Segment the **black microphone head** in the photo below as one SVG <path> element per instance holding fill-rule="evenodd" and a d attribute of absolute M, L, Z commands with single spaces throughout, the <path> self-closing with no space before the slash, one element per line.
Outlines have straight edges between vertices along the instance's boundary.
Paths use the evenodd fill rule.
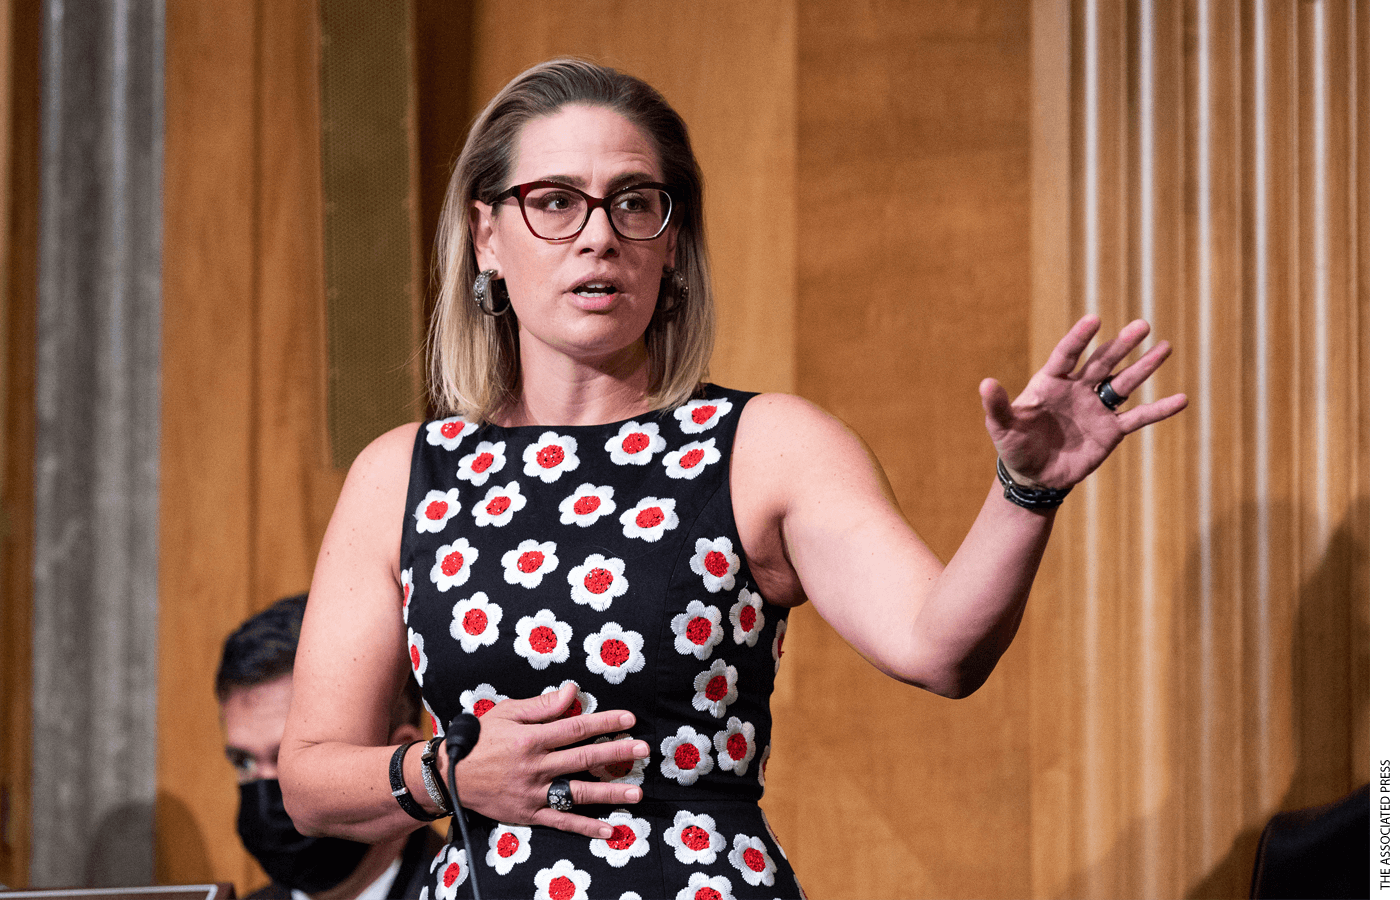
<path fill-rule="evenodd" d="M 479 738 L 480 732 L 480 721 L 472 712 L 463 712 L 452 720 L 445 733 L 444 744 L 447 749 L 448 761 L 454 765 L 463 758 L 473 749 Z"/>

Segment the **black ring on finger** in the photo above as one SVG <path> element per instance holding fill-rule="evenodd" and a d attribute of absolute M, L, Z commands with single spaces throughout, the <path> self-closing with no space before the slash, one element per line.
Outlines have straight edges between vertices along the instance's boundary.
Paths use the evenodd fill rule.
<path fill-rule="evenodd" d="M 569 779 L 557 778 L 550 785 L 547 792 L 547 803 L 551 809 L 561 812 L 566 812 L 572 809 L 575 802 L 572 794 Z"/>
<path fill-rule="evenodd" d="M 1128 398 L 1117 393 L 1111 386 L 1112 375 L 1095 386 L 1095 391 L 1102 403 L 1111 411 L 1116 411 Z"/>

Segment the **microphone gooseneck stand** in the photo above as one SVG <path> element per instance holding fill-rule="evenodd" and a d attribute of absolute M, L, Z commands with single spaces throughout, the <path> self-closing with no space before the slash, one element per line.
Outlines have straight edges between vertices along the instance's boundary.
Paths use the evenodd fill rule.
<path fill-rule="evenodd" d="M 480 723 L 477 717 L 469 712 L 463 712 L 450 722 L 444 738 L 449 763 L 448 781 L 456 826 L 462 837 L 467 859 L 469 877 L 474 900 L 482 900 L 477 877 L 477 863 L 472 850 L 465 811 L 459 799 L 456 778 L 457 763 L 467 755 L 476 744 L 480 735 Z"/>

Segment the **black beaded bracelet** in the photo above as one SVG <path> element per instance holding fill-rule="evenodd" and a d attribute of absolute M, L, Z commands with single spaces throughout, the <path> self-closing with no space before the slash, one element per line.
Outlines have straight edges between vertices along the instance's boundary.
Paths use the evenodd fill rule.
<path fill-rule="evenodd" d="M 997 476 L 1004 489 L 1004 498 L 1016 505 L 1033 510 L 1049 509 L 1059 506 L 1070 492 L 1073 487 L 1060 489 L 1048 488 L 1029 488 L 1014 482 L 1001 459 L 997 459 Z"/>
<path fill-rule="evenodd" d="M 449 813 L 434 816 L 421 806 L 412 795 L 404 779 L 402 765 L 407 750 L 416 740 L 398 746 L 391 758 L 389 768 L 389 779 L 392 793 L 403 810 L 415 820 L 427 822 L 443 817 Z"/>

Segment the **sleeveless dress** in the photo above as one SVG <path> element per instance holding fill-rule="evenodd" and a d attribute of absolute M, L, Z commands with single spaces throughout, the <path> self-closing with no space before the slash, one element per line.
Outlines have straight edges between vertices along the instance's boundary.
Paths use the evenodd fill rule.
<path fill-rule="evenodd" d="M 457 417 L 425 423 L 416 437 L 401 545 L 401 579 L 410 658 L 436 733 L 462 711 L 481 716 L 504 698 L 529 698 L 574 682 L 580 691 L 570 714 L 626 709 L 638 719 L 630 732 L 598 738 L 646 740 L 652 754 L 644 759 L 570 777 L 640 784 L 644 800 L 631 806 L 577 806 L 574 812 L 607 820 L 616 830 L 607 842 L 549 828 L 506 825 L 471 813 L 471 861 L 457 837 L 434 860 L 433 900 L 471 898 L 466 866 L 475 866 L 483 898 L 716 900 L 802 897 L 792 870 L 759 807 L 771 738 L 770 698 L 782 648 L 787 610 L 763 602 L 740 548 L 731 502 L 728 459 L 742 408 L 753 395 L 709 386 L 682 407 L 605 425 L 570 427 L 477 425 Z"/>

